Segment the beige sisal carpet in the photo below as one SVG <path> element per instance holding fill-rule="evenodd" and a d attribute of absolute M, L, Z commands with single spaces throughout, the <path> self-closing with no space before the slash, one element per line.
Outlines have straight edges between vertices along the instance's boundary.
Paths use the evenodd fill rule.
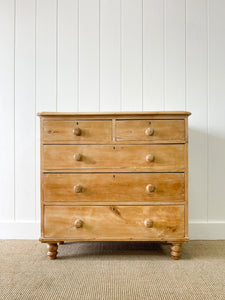
<path fill-rule="evenodd" d="M 135 242 L 130 243 L 106 242 L 69 243 L 59 246 L 59 252 L 58 259 L 51 261 L 47 258 L 46 245 L 36 241 L 0 241 L 0 299 L 6 300 L 21 299 L 76 299 L 80 300 L 111 299 L 120 300 L 125 299 L 172 299 L 188 299 L 225 299 L 225 241 L 192 241 L 183 245 L 183 252 L 182 259 L 178 261 L 171 260 L 169 254 L 169 246 L 164 244 Z"/>

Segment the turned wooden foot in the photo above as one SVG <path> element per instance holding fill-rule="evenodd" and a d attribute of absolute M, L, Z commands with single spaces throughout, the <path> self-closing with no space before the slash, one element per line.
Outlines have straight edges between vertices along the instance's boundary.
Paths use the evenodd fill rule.
<path fill-rule="evenodd" d="M 181 243 L 172 243 L 171 248 L 171 258 L 175 260 L 178 260 L 179 259 L 181 255 L 182 245 Z"/>
<path fill-rule="evenodd" d="M 47 250 L 48 250 L 47 254 L 49 258 L 50 259 L 52 260 L 56 258 L 58 251 L 57 253 L 58 245 L 55 243 L 48 243 L 47 246 Z"/>
<path fill-rule="evenodd" d="M 64 244 L 64 241 L 58 241 L 60 242 L 57 244 L 62 245 Z"/>

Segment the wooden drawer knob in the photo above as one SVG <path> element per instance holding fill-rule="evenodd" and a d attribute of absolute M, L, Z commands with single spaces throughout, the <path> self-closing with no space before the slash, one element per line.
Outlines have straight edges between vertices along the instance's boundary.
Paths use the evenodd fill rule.
<path fill-rule="evenodd" d="M 81 154 L 80 153 L 76 153 L 75 155 L 74 153 L 74 159 L 77 161 L 81 161 Z"/>
<path fill-rule="evenodd" d="M 155 160 L 155 156 L 151 154 L 148 154 L 146 157 L 146 161 L 149 162 L 153 162 Z"/>
<path fill-rule="evenodd" d="M 148 228 L 154 227 L 153 226 L 153 221 L 151 219 L 147 219 L 144 221 L 144 225 Z"/>
<path fill-rule="evenodd" d="M 154 129 L 150 127 L 145 130 L 145 134 L 149 136 L 153 135 L 154 131 Z"/>
<path fill-rule="evenodd" d="M 155 192 L 156 187 L 154 185 L 150 184 L 149 183 L 146 187 L 146 192 L 150 194 L 151 193 Z"/>
<path fill-rule="evenodd" d="M 76 219 L 74 223 L 75 227 L 77 228 L 81 228 L 83 225 L 83 221 L 80 219 Z"/>
<path fill-rule="evenodd" d="M 81 129 L 77 127 L 78 128 L 74 128 L 73 130 L 73 134 L 77 136 L 80 136 L 81 134 Z"/>
<path fill-rule="evenodd" d="M 82 186 L 79 184 L 78 184 L 74 186 L 74 189 L 75 193 L 81 193 L 82 191 Z"/>

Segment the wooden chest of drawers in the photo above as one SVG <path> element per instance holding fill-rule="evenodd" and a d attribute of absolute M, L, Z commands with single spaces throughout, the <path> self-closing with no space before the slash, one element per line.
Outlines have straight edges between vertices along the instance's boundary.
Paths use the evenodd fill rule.
<path fill-rule="evenodd" d="M 65 241 L 163 241 L 171 244 L 171 258 L 180 259 L 182 242 L 189 241 L 188 234 L 188 120 L 189 112 L 155 112 L 101 113 L 45 113 L 39 113 L 41 121 L 41 232 L 40 241 L 47 243 L 49 259 L 56 259 L 58 246 Z"/>

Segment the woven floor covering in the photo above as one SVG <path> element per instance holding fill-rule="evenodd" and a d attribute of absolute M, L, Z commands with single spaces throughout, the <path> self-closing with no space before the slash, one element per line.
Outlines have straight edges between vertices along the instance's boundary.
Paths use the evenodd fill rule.
<path fill-rule="evenodd" d="M 79 299 L 91 300 L 100 299 L 142 299 L 180 299 L 225 299 L 225 241 L 191 241 L 183 245 L 182 259 L 175 261 L 170 258 L 170 246 L 165 244 L 145 242 L 69 242 L 59 246 L 58 259 L 50 261 L 47 257 L 46 245 L 36 241 L 0 241 L 0 299 L 6 300 L 21 299 Z"/>

